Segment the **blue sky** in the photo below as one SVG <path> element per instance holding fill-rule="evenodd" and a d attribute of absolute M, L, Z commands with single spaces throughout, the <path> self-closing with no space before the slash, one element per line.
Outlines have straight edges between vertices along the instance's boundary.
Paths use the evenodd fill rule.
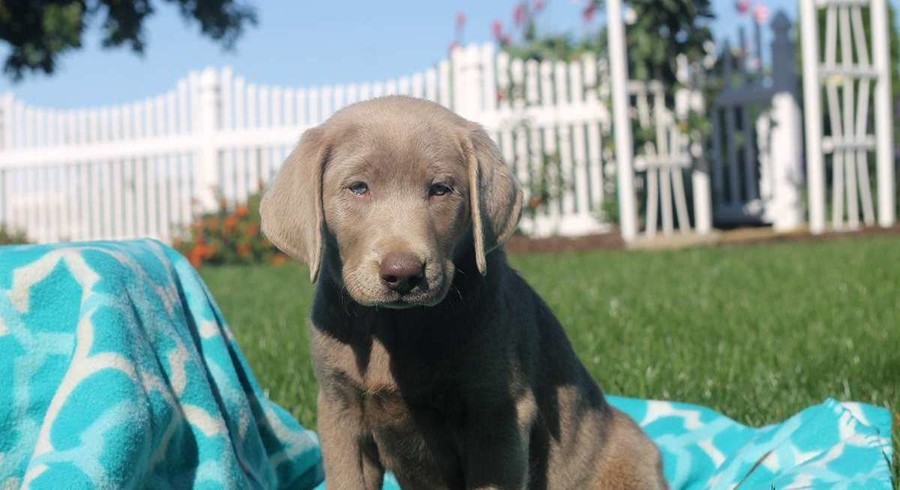
<path fill-rule="evenodd" d="M 401 0 L 391 1 L 357 0 L 318 2 L 250 0 L 257 8 L 260 25 L 247 31 L 234 52 L 225 52 L 214 43 L 200 36 L 196 27 L 186 25 L 169 3 L 157 1 L 158 9 L 147 25 L 148 48 L 142 58 L 126 50 L 102 50 L 96 29 L 91 29 L 83 49 L 69 54 L 62 59 L 58 71 L 52 76 L 30 76 L 17 85 L 0 78 L 0 93 L 11 89 L 18 98 L 32 105 L 61 108 L 97 106 L 128 102 L 167 91 L 190 70 L 211 66 L 232 66 L 235 72 L 254 82 L 295 86 L 305 86 L 378 80 L 415 72 L 431 65 L 443 57 L 453 39 L 455 13 L 463 10 L 468 16 L 465 42 L 479 42 L 491 40 L 491 20 L 499 18 L 509 25 L 515 0 Z M 577 32 L 586 28 L 580 17 L 579 2 L 571 0 L 552 0 L 539 25 L 544 30 Z M 718 17 L 715 26 L 720 36 L 733 31 L 740 22 L 749 25 L 748 18 L 738 19 L 733 0 L 712 0 Z M 764 3 L 773 11 L 783 7 L 794 19 L 797 0 L 755 0 Z M 593 22 L 603 22 L 602 16 Z"/>

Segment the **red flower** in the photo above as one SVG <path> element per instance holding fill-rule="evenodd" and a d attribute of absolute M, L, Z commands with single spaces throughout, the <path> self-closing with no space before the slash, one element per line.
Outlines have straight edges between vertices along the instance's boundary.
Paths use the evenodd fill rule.
<path fill-rule="evenodd" d="M 459 29 L 460 28 L 464 27 L 467 21 L 467 17 L 464 11 L 458 11 L 456 14 L 456 25 Z"/>
<path fill-rule="evenodd" d="M 493 35 L 497 40 L 502 42 L 503 38 L 505 38 L 503 23 L 499 20 L 493 20 L 491 27 Z"/>
<path fill-rule="evenodd" d="M 526 21 L 528 16 L 527 5 L 525 2 L 523 2 L 516 5 L 513 16 L 514 22 L 516 26 L 522 26 Z"/>
<path fill-rule="evenodd" d="M 546 0 L 535 0 L 533 4 L 533 11 L 536 12 L 540 12 L 546 5 Z"/>
<path fill-rule="evenodd" d="M 750 0 L 737 0 L 735 4 L 735 7 L 739 14 L 744 14 L 749 10 L 750 6 Z"/>
<path fill-rule="evenodd" d="M 582 12 L 582 18 L 585 23 L 591 23 L 593 20 L 596 13 L 597 7 L 597 3 L 591 1 L 584 9 Z"/>
<path fill-rule="evenodd" d="M 753 14 L 755 21 L 759 24 L 764 24 L 767 20 L 769 16 L 769 10 L 767 6 L 763 4 L 758 4 L 754 9 Z"/>

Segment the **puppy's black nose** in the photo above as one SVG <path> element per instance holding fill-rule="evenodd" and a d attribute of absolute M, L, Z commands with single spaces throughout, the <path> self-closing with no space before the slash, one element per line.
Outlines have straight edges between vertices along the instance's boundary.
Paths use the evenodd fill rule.
<path fill-rule="evenodd" d="M 387 287 L 401 294 L 405 294 L 421 282 L 424 276 L 424 265 L 420 259 L 410 252 L 391 252 L 384 257 L 380 266 L 380 274 L 383 284 Z"/>

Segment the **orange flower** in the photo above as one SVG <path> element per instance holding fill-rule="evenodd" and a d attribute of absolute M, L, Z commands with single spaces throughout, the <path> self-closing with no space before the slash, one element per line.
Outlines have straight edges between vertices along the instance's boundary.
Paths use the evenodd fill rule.
<path fill-rule="evenodd" d="M 543 198 L 542 198 L 538 196 L 533 196 L 529 201 L 529 208 L 531 209 L 535 209 L 542 205 L 544 202 Z"/>
<path fill-rule="evenodd" d="M 208 251 L 208 247 L 202 241 L 198 241 L 198 243 L 194 248 L 192 251 L 192 254 L 196 254 L 201 257 L 205 257 L 207 255 Z"/>
<path fill-rule="evenodd" d="M 251 244 L 243 243 L 237 247 L 237 252 L 240 257 L 244 257 L 245 258 L 247 257 L 251 254 L 252 250 Z"/>
<path fill-rule="evenodd" d="M 249 212 L 248 206 L 244 205 L 238 205 L 235 210 L 235 214 L 238 218 L 242 218 L 248 216 Z"/>
<path fill-rule="evenodd" d="M 237 225 L 238 221 L 238 217 L 235 215 L 229 215 L 225 220 L 225 228 L 227 232 L 230 232 L 234 230 Z"/>
<path fill-rule="evenodd" d="M 287 262 L 287 257 L 285 255 L 281 254 L 276 254 L 271 258 L 270 263 L 273 265 L 281 265 Z"/>
<path fill-rule="evenodd" d="M 200 267 L 203 262 L 203 257 L 198 252 L 197 247 L 190 252 L 188 259 L 192 266 L 196 267 Z"/>
<path fill-rule="evenodd" d="M 247 234 L 251 237 L 256 237 L 259 233 L 259 225 L 254 223 L 247 226 Z"/>

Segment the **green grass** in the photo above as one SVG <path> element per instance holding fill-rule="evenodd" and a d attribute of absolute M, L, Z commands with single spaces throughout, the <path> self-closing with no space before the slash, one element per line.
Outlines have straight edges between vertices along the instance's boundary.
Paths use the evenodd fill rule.
<path fill-rule="evenodd" d="M 554 309 L 584 363 L 608 394 L 682 401 L 709 406 L 750 426 L 776 422 L 828 397 L 860 401 L 890 408 L 899 426 L 900 389 L 900 238 L 894 236 L 726 248 L 705 248 L 660 252 L 612 251 L 511 257 L 513 264 Z M 307 344 L 306 318 L 313 291 L 303 266 L 271 267 L 212 267 L 200 271 L 217 299 L 251 365 L 271 398 L 292 412 L 304 424 L 314 428 L 316 388 Z"/>

